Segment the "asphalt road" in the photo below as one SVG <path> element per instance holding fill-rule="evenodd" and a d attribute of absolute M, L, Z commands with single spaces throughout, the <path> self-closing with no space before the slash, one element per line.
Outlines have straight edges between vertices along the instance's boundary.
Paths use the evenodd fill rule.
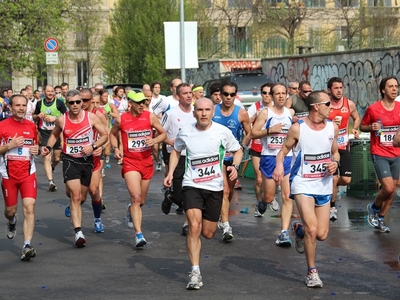
<path fill-rule="evenodd" d="M 43 172 L 42 159 L 37 160 L 39 188 L 36 210 L 36 226 L 32 244 L 37 250 L 37 257 L 28 262 L 19 261 L 23 242 L 22 227 L 23 214 L 20 207 L 17 235 L 13 240 L 8 240 L 4 232 L 0 236 L 0 299 L 229 299 L 400 299 L 400 267 L 398 260 L 400 249 L 400 202 L 398 196 L 386 220 L 392 231 L 388 234 L 379 233 L 370 227 L 365 218 L 366 206 L 372 198 L 358 199 L 344 196 L 338 203 L 338 221 L 332 222 L 329 237 L 325 242 L 318 242 L 316 264 L 325 287 L 321 289 L 310 289 L 305 286 L 306 264 L 304 256 L 296 252 L 294 246 L 282 249 L 274 244 L 280 229 L 280 218 L 269 209 L 263 218 L 255 218 L 253 214 L 255 202 L 251 179 L 241 179 L 243 189 L 236 192 L 231 205 L 231 223 L 235 240 L 231 243 L 222 243 L 220 230 L 212 240 L 202 240 L 201 269 L 204 285 L 199 291 L 189 291 L 185 289 L 190 268 L 184 237 L 180 235 L 184 216 L 175 214 L 174 208 L 168 216 L 161 212 L 162 195 L 160 189 L 163 177 L 161 172 L 156 172 L 151 184 L 147 202 L 143 209 L 143 232 L 148 243 L 142 250 L 134 247 L 134 231 L 126 226 L 126 215 L 125 206 L 130 198 L 120 174 L 120 168 L 112 158 L 111 167 L 106 170 L 104 198 L 107 208 L 102 217 L 105 228 L 105 233 L 94 233 L 92 208 L 89 200 L 83 206 L 83 230 L 87 241 L 86 248 L 77 249 L 73 246 L 74 234 L 72 226 L 64 214 L 64 207 L 68 203 L 61 177 L 61 165 L 56 168 L 55 179 L 58 189 L 55 193 L 47 191 L 48 184 Z M 3 216 L 1 224 L 6 228 L 6 220 Z"/>

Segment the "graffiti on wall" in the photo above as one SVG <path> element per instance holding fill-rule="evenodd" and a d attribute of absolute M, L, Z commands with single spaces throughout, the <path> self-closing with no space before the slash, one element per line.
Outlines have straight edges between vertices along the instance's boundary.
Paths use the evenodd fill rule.
<path fill-rule="evenodd" d="M 358 60 L 353 60 L 343 61 L 340 55 L 331 57 L 330 61 L 336 61 L 336 63 L 320 63 L 327 58 L 320 57 L 294 58 L 279 61 L 269 60 L 266 64 L 262 63 L 266 71 L 265 65 L 269 66 L 271 78 L 276 82 L 282 82 L 287 84 L 292 81 L 298 81 L 307 80 L 311 83 L 313 90 L 327 89 L 327 83 L 330 77 L 339 77 L 343 79 L 344 83 L 344 93 L 347 97 L 355 102 L 357 109 L 362 116 L 367 107 L 378 99 L 380 99 L 379 84 L 382 78 L 389 76 L 396 76 L 399 80 L 400 76 L 400 51 L 382 52 L 375 55 L 376 59 L 369 58 L 374 56 L 367 52 L 358 54 Z"/>
<path fill-rule="evenodd" d="M 233 68 L 238 69 L 249 69 L 253 70 L 261 67 L 261 60 L 259 59 L 257 60 L 227 60 L 204 62 L 199 62 L 199 69 L 186 69 L 186 81 L 190 83 L 199 84 L 203 84 L 206 80 L 212 79 L 219 78 L 220 74 L 230 72 Z"/>

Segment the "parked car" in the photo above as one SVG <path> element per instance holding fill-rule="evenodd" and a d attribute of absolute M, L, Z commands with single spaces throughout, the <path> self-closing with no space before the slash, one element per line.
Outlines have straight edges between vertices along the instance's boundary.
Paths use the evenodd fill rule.
<path fill-rule="evenodd" d="M 114 84 L 109 84 L 104 86 L 104 88 L 108 90 L 109 95 L 112 95 L 113 93 L 113 87 L 116 86 L 121 86 L 125 88 L 130 87 L 133 91 L 137 92 L 141 92 L 143 87 L 143 84 L 137 83 L 116 83 Z"/>
<path fill-rule="evenodd" d="M 217 82 L 221 82 L 225 80 L 229 80 L 236 83 L 238 86 L 238 96 L 243 104 L 247 108 L 252 104 L 262 99 L 260 91 L 260 87 L 265 83 L 269 82 L 273 82 L 271 78 L 265 74 L 263 72 L 261 68 L 253 69 L 235 69 L 233 68 L 231 72 L 221 73 L 219 78 L 206 81 L 203 85 L 206 97 L 210 97 L 210 87 L 213 83 Z"/>

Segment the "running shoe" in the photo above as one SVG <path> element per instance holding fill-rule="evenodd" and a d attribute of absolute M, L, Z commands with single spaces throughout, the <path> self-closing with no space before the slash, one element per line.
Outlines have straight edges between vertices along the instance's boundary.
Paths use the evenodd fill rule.
<path fill-rule="evenodd" d="M 49 183 L 49 191 L 53 192 L 57 190 L 57 186 L 55 184 L 53 180 L 52 179 Z"/>
<path fill-rule="evenodd" d="M 160 192 L 161 194 L 165 194 L 165 193 L 168 188 L 166 186 L 162 185 L 161 189 L 160 187 Z"/>
<path fill-rule="evenodd" d="M 79 248 L 80 248 L 84 247 L 86 242 L 85 237 L 82 232 L 83 231 L 79 231 L 75 233 L 75 246 Z"/>
<path fill-rule="evenodd" d="M 102 200 L 102 211 L 106 210 L 107 207 L 106 206 L 103 199 Z"/>
<path fill-rule="evenodd" d="M 378 224 L 377 228 L 380 232 L 384 233 L 388 233 L 390 232 L 390 228 L 385 225 L 384 220 L 383 218 L 379 218 L 378 220 Z"/>
<path fill-rule="evenodd" d="M 126 206 L 126 215 L 127 225 L 129 228 L 133 228 L 134 227 L 130 211 L 131 203 L 128 203 Z"/>
<path fill-rule="evenodd" d="M 304 243 L 303 238 L 298 235 L 298 229 L 303 225 L 298 221 L 293 221 L 291 224 L 291 226 L 292 232 L 295 237 L 295 248 L 298 253 L 303 254 L 304 252 Z"/>
<path fill-rule="evenodd" d="M 156 170 L 157 171 L 161 171 L 162 169 L 161 163 L 157 163 Z"/>
<path fill-rule="evenodd" d="M 119 160 L 118 161 L 118 165 L 122 165 L 123 164 L 123 160 L 121 159 Z"/>
<path fill-rule="evenodd" d="M 105 162 L 107 165 L 110 161 L 110 156 L 108 155 L 106 156 L 105 157 Z"/>
<path fill-rule="evenodd" d="M 94 228 L 95 233 L 103 233 L 104 231 L 104 225 L 102 223 L 101 219 L 96 219 L 94 222 L 94 226 L 95 230 Z"/>
<path fill-rule="evenodd" d="M 292 243 L 291 238 L 290 240 L 289 234 L 287 230 L 284 230 L 279 234 L 277 239 L 275 243 L 276 245 L 284 247 L 290 247 Z"/>
<path fill-rule="evenodd" d="M 241 190 L 242 189 L 241 182 L 240 184 L 239 180 L 236 180 L 234 187 L 235 190 Z"/>
<path fill-rule="evenodd" d="M 311 288 L 318 287 L 323 288 L 323 284 L 320 278 L 319 279 L 318 271 L 317 269 L 313 269 L 309 271 L 306 277 L 306 283 L 307 287 L 313 287 Z"/>
<path fill-rule="evenodd" d="M 171 190 L 167 189 L 164 194 L 164 200 L 163 200 L 161 208 L 163 213 L 167 215 L 169 214 L 172 204 L 173 203 L 171 198 L 170 191 Z"/>
<path fill-rule="evenodd" d="M 202 277 L 199 272 L 200 271 L 191 271 L 189 274 L 190 280 L 186 288 L 188 290 L 196 290 L 201 289 L 199 288 L 203 286 L 202 280 Z"/>
<path fill-rule="evenodd" d="M 335 207 L 331 207 L 330 210 L 330 220 L 332 221 L 336 221 L 337 219 L 337 208 Z"/>
<path fill-rule="evenodd" d="M 65 217 L 70 218 L 71 217 L 70 204 L 68 204 L 65 208 Z"/>
<path fill-rule="evenodd" d="M 262 215 L 264 215 L 265 212 L 267 208 L 267 204 L 263 201 L 259 201 L 257 205 L 258 212 Z"/>
<path fill-rule="evenodd" d="M 24 261 L 28 261 L 32 258 L 36 257 L 36 250 L 30 245 L 28 244 L 24 246 L 22 250 L 21 260 Z"/>
<path fill-rule="evenodd" d="M 6 230 L 6 234 L 8 239 L 13 239 L 15 237 L 16 233 L 16 226 L 18 218 L 17 214 L 15 214 L 15 223 L 13 224 L 12 225 L 9 221 L 7 224 Z"/>
<path fill-rule="evenodd" d="M 104 167 L 101 171 L 102 178 L 103 177 L 105 177 L 105 172 Z"/>
<path fill-rule="evenodd" d="M 136 247 L 143 247 L 147 243 L 142 233 L 137 233 L 135 237 L 135 241 Z"/>
<path fill-rule="evenodd" d="M 255 208 L 254 217 L 263 217 L 264 214 L 262 214 L 259 212 L 258 205 L 258 201 L 257 204 L 256 203 Z"/>
<path fill-rule="evenodd" d="M 280 210 L 280 206 L 277 200 L 274 197 L 274 199 L 269 205 L 270 210 L 274 211 L 275 212 Z"/>
<path fill-rule="evenodd" d="M 187 236 L 189 232 L 189 228 L 188 224 L 184 224 L 186 225 L 183 225 L 182 230 L 182 236 Z"/>
<path fill-rule="evenodd" d="M 373 228 L 378 228 L 378 214 L 372 207 L 373 203 L 367 204 L 368 222 Z"/>
<path fill-rule="evenodd" d="M 217 225 L 220 230 L 223 230 L 224 228 L 221 217 L 220 215 Z"/>
<path fill-rule="evenodd" d="M 222 241 L 227 242 L 233 241 L 234 237 L 232 233 L 232 228 L 230 227 L 226 228 L 223 229 Z"/>

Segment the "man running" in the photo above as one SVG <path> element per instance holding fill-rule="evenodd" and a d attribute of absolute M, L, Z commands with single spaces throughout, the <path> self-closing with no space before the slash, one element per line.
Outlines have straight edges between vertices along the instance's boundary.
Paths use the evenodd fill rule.
<path fill-rule="evenodd" d="M 189 224 L 189 230 L 186 239 L 186 245 L 191 265 L 190 280 L 186 288 L 190 290 L 198 290 L 203 284 L 200 269 L 201 235 L 208 239 L 212 238 L 215 234 L 222 204 L 223 192 L 223 178 L 226 174 L 223 170 L 223 163 L 224 151 L 233 152 L 233 165 L 226 167 L 231 181 L 234 182 L 237 177 L 237 170 L 234 165 L 240 165 L 243 153 L 239 143 L 229 129 L 213 121 L 214 109 L 213 101 L 206 98 L 201 98 L 194 103 L 194 115 L 197 123 L 187 125 L 181 128 L 175 140 L 174 148 L 170 155 L 169 170 L 168 174 L 164 181 L 164 185 L 170 187 L 172 183 L 175 169 L 178 164 L 181 152 L 186 150 L 186 163 L 182 193 L 184 207 Z"/>
<path fill-rule="evenodd" d="M 125 180 L 131 199 L 131 204 L 128 208 L 135 230 L 135 243 L 136 247 L 143 247 L 147 242 L 142 233 L 142 207 L 146 200 L 147 194 L 151 179 L 154 173 L 154 169 L 152 155 L 152 146 L 165 140 L 166 134 L 156 115 L 148 111 L 144 111 L 144 104 L 147 100 L 143 93 L 136 93 L 132 91 L 126 96 L 129 102 L 129 111 L 116 118 L 110 133 L 110 143 L 113 148 L 116 159 L 122 159 L 122 154 L 117 145 L 117 136 L 121 132 L 121 141 L 123 149 L 124 163 L 122 167 L 122 176 Z M 153 127 L 158 133 L 157 137 L 153 139 Z"/>
<path fill-rule="evenodd" d="M 2 158 L 0 165 L 1 182 L 5 206 L 4 214 L 8 220 L 6 232 L 7 238 L 11 239 L 15 237 L 16 233 L 18 198 L 18 191 L 21 195 L 24 217 L 23 226 L 24 242 L 21 256 L 21 260 L 27 261 L 36 256 L 36 250 L 30 245 L 33 237 L 35 221 L 35 205 L 37 194 L 37 188 L 36 169 L 34 160 L 34 156 L 39 153 L 36 125 L 32 122 L 24 118 L 27 110 L 28 99 L 21 95 L 12 95 L 9 100 L 12 116 L 1 123 L 0 130 L 0 154 Z"/>
<path fill-rule="evenodd" d="M 70 204 L 71 220 L 74 227 L 75 235 L 75 246 L 79 248 L 85 246 L 86 240 L 81 228 L 82 224 L 82 210 L 81 205 L 86 199 L 87 194 L 91 181 L 94 166 L 93 157 L 93 152 L 102 147 L 108 140 L 107 130 L 101 120 L 93 113 L 82 110 L 82 99 L 79 91 L 75 90 L 71 90 L 66 93 L 66 103 L 68 107 L 68 112 L 58 118 L 55 123 L 55 128 L 50 136 L 46 146 L 42 148 L 42 155 L 45 156 L 50 153 L 61 133 L 63 137 L 63 143 L 62 147 L 63 157 L 63 175 L 66 186 L 66 192 L 70 197 Z M 99 140 L 94 138 L 96 132 L 100 135 Z"/>

